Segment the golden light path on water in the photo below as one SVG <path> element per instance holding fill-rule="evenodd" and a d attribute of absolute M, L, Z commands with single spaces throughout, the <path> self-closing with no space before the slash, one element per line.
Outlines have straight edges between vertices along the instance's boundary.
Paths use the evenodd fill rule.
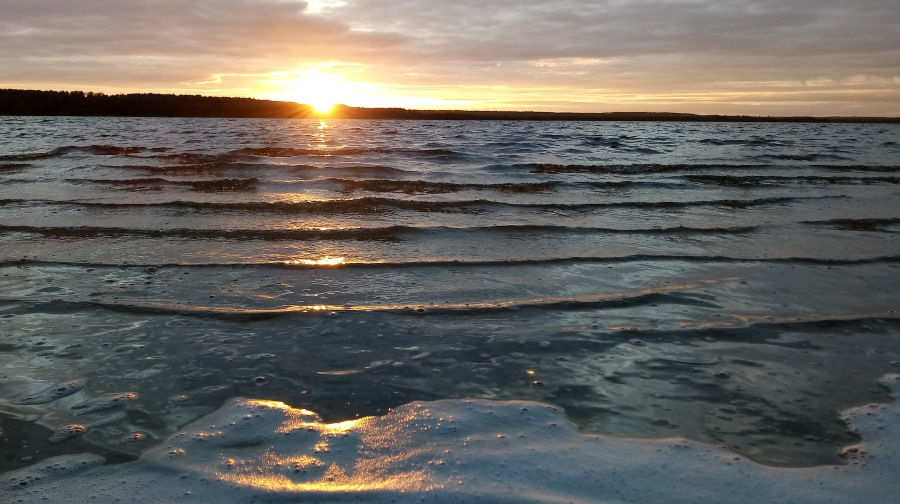
<path fill-rule="evenodd" d="M 335 423 L 324 423 L 313 411 L 292 408 L 280 401 L 246 400 L 247 407 L 279 411 L 284 419 L 275 429 L 276 434 L 300 437 L 299 445 L 313 445 L 302 454 L 299 450 L 286 455 L 277 453 L 271 448 L 252 460 L 223 455 L 223 469 L 216 473 L 218 479 L 242 486 L 273 492 L 321 492 L 326 493 L 376 491 L 414 492 L 434 490 L 443 486 L 436 483 L 425 468 L 414 468 L 404 471 L 396 470 L 408 459 L 413 459 L 421 454 L 416 450 L 398 451 L 386 456 L 398 444 L 402 445 L 409 434 L 402 426 L 405 422 L 414 420 L 412 412 L 400 421 L 389 425 L 377 424 L 373 416 Z M 222 434 L 215 431 L 213 436 Z"/>
<path fill-rule="evenodd" d="M 427 312 L 506 309 L 518 307 L 541 306 L 560 304 L 584 304 L 609 302 L 677 291 L 692 289 L 719 283 L 740 280 L 737 277 L 713 280 L 703 280 L 687 283 L 627 291 L 558 297 L 546 297 L 510 300 L 457 303 L 450 302 L 434 305 L 370 304 L 357 304 L 347 303 L 340 305 L 316 304 L 288 304 L 271 308 L 253 308 L 217 305 L 194 305 L 189 307 L 182 304 L 159 301 L 149 301 L 140 303 L 108 302 L 103 306 L 119 306 L 151 311 L 179 312 L 187 314 L 202 312 L 226 317 L 230 315 L 243 316 L 273 316 L 290 313 L 331 312 L 399 312 L 410 311 L 423 314 Z M 343 258 L 333 258 L 327 257 L 315 261 L 324 261 L 335 262 L 337 266 Z M 86 305 L 94 302 L 85 300 Z"/>
<path fill-rule="evenodd" d="M 315 266 L 336 266 L 344 264 L 347 260 L 343 257 L 338 257 L 326 256 L 319 259 L 298 259 L 286 262 L 286 264 Z"/>

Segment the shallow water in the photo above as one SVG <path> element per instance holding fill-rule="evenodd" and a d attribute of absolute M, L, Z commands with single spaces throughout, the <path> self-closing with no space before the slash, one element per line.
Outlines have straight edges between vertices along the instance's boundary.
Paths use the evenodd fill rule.
<path fill-rule="evenodd" d="M 889 399 L 875 379 L 900 367 L 900 270 L 899 126 L 866 124 L 435 122 L 180 119 L 0 118 L 0 430 L 0 471 L 16 468 L 54 454 L 95 451 L 114 461 L 127 459 L 236 396 L 276 399 L 318 412 L 329 422 L 379 413 L 412 401 L 450 398 L 527 399 L 558 405 L 585 432 L 648 437 L 683 436 L 722 445 L 769 465 L 840 464 L 840 447 L 854 439 L 837 415 L 842 408 Z M 24 401 L 54 384 L 87 379 L 85 387 L 45 402 Z M 134 396 L 87 414 L 83 402 L 115 392 Z M 84 426 L 70 438 L 51 444 L 51 431 L 72 424 Z"/>

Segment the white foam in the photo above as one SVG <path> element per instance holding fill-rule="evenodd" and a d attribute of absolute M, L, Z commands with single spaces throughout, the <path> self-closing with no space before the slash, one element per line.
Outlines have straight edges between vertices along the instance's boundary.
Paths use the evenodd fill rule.
<path fill-rule="evenodd" d="M 72 410 L 79 410 L 75 415 L 82 415 L 113 408 L 133 402 L 139 399 L 139 395 L 134 392 L 124 392 L 120 393 L 109 393 L 98 397 L 92 398 L 71 406 Z"/>
<path fill-rule="evenodd" d="M 847 421 L 864 439 L 858 446 L 848 448 L 848 465 L 807 468 L 776 468 L 760 465 L 720 448 L 680 439 L 642 440 L 583 435 L 575 432 L 557 408 L 529 402 L 444 401 L 407 404 L 385 416 L 333 424 L 322 423 L 314 413 L 271 401 L 236 399 L 144 453 L 137 462 L 99 467 L 94 457 L 54 458 L 0 478 L 0 502 L 25 502 L 110 503 L 115 501 L 241 503 L 257 498 L 270 502 L 407 502 L 525 502 L 706 503 L 784 502 L 801 503 L 892 502 L 900 490 L 900 404 L 870 405 L 846 411 Z M 900 392 L 900 374 L 882 379 L 896 397 Z"/>
<path fill-rule="evenodd" d="M 81 378 L 63 382 L 55 383 L 35 394 L 15 399 L 11 402 L 15 405 L 30 405 L 45 404 L 53 401 L 57 399 L 71 395 L 83 389 L 87 383 L 87 379 Z"/>

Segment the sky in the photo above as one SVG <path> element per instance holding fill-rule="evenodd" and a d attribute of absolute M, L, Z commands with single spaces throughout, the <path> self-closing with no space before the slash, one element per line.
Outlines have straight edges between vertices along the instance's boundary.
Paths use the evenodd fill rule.
<path fill-rule="evenodd" d="M 111 94 L 143 92 L 237 96 L 296 101 L 326 107 L 333 102 L 356 106 L 443 109 L 574 111 L 662 111 L 725 114 L 900 116 L 900 8 L 896 0 L 156 0 L 0 0 L 0 88 L 95 91 Z"/>

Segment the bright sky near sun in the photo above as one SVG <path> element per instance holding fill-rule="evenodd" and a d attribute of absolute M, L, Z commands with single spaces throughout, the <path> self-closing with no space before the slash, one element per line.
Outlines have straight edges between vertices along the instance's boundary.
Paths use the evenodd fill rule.
<path fill-rule="evenodd" d="M 178 0 L 1 0 L 0 5 L 0 88 L 75 90 L 115 93 L 149 92 L 253 97 L 295 101 L 325 108 L 336 102 L 355 106 L 451 109 L 576 111 L 664 111 L 767 115 L 900 115 L 900 10 L 896 0 L 217 0 Z"/>

